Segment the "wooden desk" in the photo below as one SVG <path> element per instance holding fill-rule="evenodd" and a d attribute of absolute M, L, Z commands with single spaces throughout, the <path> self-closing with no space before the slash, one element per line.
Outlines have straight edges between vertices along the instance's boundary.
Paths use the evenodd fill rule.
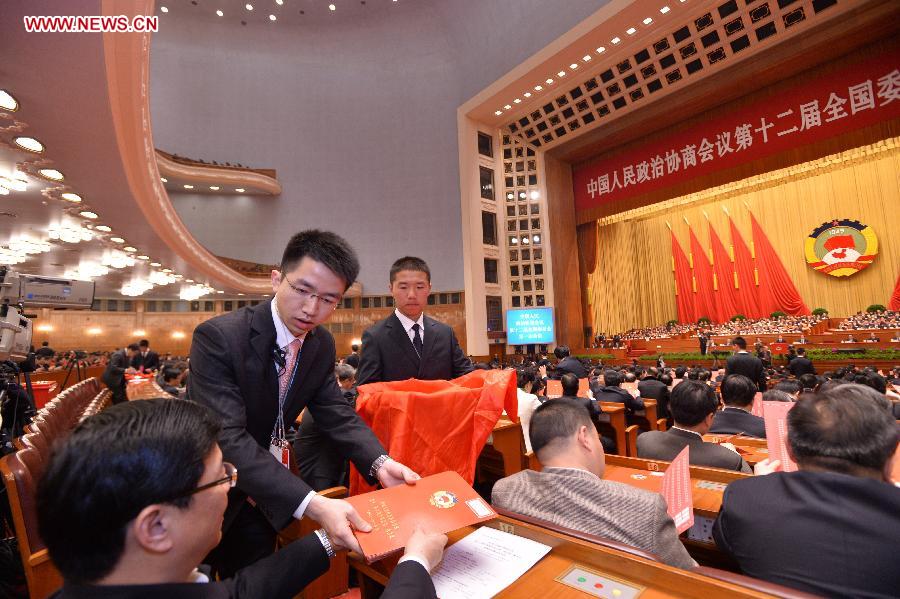
<path fill-rule="evenodd" d="M 553 549 L 533 567 L 510 586 L 496 596 L 503 599 L 532 599 L 539 596 L 543 599 L 584 599 L 590 595 L 554 580 L 576 565 L 631 584 L 647 587 L 640 599 L 653 599 L 672 597 L 707 599 L 711 597 L 772 597 L 766 593 L 665 565 L 598 545 L 538 526 L 499 515 L 496 519 L 480 524 L 549 545 Z M 352 569 L 357 572 L 362 599 L 378 598 L 400 556 L 396 556 L 368 565 L 358 556 L 351 554 L 350 561 Z M 474 525 L 449 533 L 450 545 L 475 530 Z"/>
<path fill-rule="evenodd" d="M 509 476 L 527 468 L 524 459 L 524 441 L 521 424 L 511 421 L 507 416 L 502 416 L 496 424 L 492 432 L 492 444 L 495 450 L 499 452 L 503 459 L 504 476 Z"/>
<path fill-rule="evenodd" d="M 657 400 L 649 398 L 641 398 L 645 407 L 644 410 L 637 411 L 632 415 L 632 420 L 640 426 L 642 430 L 659 430 L 658 419 L 658 411 Z"/>
<path fill-rule="evenodd" d="M 129 400 L 139 400 L 157 398 L 172 398 L 172 396 L 161 388 L 154 379 L 145 379 L 139 382 L 127 383 L 126 390 L 126 395 Z"/>
<path fill-rule="evenodd" d="M 626 455 L 626 429 L 627 427 L 625 405 L 617 402 L 599 402 L 602 412 L 599 418 L 601 425 L 605 424 L 612 430 L 616 443 L 617 450 L 620 455 Z"/>
<path fill-rule="evenodd" d="M 703 437 L 704 441 L 717 443 L 728 442 L 734 445 L 738 451 L 747 463 L 753 466 L 769 457 L 768 447 L 766 439 L 761 439 L 724 434 L 708 434 Z"/>

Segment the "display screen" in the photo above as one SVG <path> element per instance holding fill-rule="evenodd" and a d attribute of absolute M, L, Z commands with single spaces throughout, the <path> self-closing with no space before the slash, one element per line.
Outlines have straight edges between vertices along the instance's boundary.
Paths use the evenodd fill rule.
<path fill-rule="evenodd" d="M 517 309 L 511 309 L 507 311 L 507 344 L 512 345 L 545 344 L 554 343 L 554 324 L 552 307 L 539 307 L 541 308 Z"/>

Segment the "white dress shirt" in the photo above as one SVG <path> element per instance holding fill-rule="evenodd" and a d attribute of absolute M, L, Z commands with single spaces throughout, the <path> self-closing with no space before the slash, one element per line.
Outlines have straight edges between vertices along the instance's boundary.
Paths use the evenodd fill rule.
<path fill-rule="evenodd" d="M 411 342 L 412 342 L 416 333 L 412 329 L 414 324 L 419 324 L 419 333 L 424 345 L 424 311 L 415 322 L 403 314 L 397 309 L 395 309 L 395 314 L 404 328 Z"/>

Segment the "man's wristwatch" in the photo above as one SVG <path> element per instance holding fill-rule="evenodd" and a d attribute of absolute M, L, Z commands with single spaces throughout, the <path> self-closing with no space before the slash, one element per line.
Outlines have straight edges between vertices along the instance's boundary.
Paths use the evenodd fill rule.
<path fill-rule="evenodd" d="M 333 546 L 327 533 L 324 529 L 319 529 L 315 531 L 315 532 L 323 546 L 329 559 L 334 558 L 336 554 Z"/>
<path fill-rule="evenodd" d="M 369 474 L 371 478 L 377 478 L 377 473 L 387 460 L 392 459 L 387 455 L 381 455 L 374 461 L 370 469 Z"/>

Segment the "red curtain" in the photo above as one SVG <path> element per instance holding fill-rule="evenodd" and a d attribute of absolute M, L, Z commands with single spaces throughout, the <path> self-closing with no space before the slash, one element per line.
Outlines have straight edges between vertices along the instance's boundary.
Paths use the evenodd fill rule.
<path fill-rule="evenodd" d="M 895 311 L 900 311 L 900 275 L 899 275 L 889 302 L 889 309 Z"/>
<path fill-rule="evenodd" d="M 754 242 L 756 263 L 759 275 L 759 294 L 760 306 L 765 316 L 778 309 L 790 315 L 799 315 L 810 314 L 810 310 L 804 303 L 767 236 L 751 213 L 752 234 Z"/>
<path fill-rule="evenodd" d="M 763 311 L 759 308 L 758 295 L 758 289 L 755 277 L 755 268 L 750 250 L 741 235 L 733 221 L 729 218 L 730 231 L 735 259 L 735 268 L 738 280 L 736 297 L 739 311 L 749 318 L 759 318 L 763 316 Z"/>
<path fill-rule="evenodd" d="M 736 314 L 741 313 L 738 307 L 737 292 L 735 288 L 735 275 L 734 264 L 716 232 L 708 222 L 713 259 L 713 270 L 716 278 L 717 288 L 715 292 L 715 298 L 721 321 L 727 320 Z"/>
<path fill-rule="evenodd" d="M 715 322 L 722 322 L 714 295 L 713 272 L 708 255 L 691 228 L 690 230 L 690 245 L 693 262 L 693 271 L 696 282 L 695 304 L 698 318 L 707 317 Z"/>
<path fill-rule="evenodd" d="M 676 299 L 678 314 L 678 320 L 683 323 L 696 323 L 697 317 L 694 306 L 691 268 L 687 257 L 677 240 L 675 234 L 671 231 L 673 265 L 676 287 Z"/>

